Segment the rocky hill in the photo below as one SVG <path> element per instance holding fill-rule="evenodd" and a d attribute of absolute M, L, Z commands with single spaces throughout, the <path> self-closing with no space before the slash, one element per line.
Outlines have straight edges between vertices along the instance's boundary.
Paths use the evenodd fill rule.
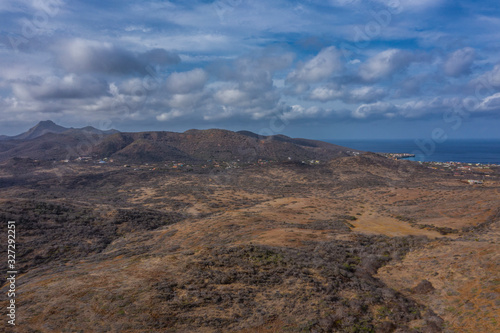
<path fill-rule="evenodd" d="M 291 138 L 283 135 L 263 136 L 248 131 L 234 132 L 220 129 L 198 130 L 189 130 L 183 133 L 169 132 L 148 132 L 126 133 L 114 131 L 101 131 L 92 127 L 87 127 L 79 129 L 68 129 L 57 125 L 50 121 L 40 123 L 25 133 L 0 141 L 0 161 L 18 157 L 46 160 L 74 159 L 80 156 L 91 156 L 95 158 L 113 158 L 120 161 L 131 162 L 155 162 L 168 160 L 185 161 L 228 160 L 255 161 L 259 159 L 284 161 L 289 160 L 295 161 L 310 160 L 329 160 L 336 157 L 352 155 L 355 150 L 320 141 L 304 139 Z"/>
<path fill-rule="evenodd" d="M 220 160 L 231 160 L 254 161 L 259 159 L 274 160 L 297 160 L 314 159 L 325 160 L 341 156 L 347 156 L 353 151 L 351 149 L 319 141 L 302 139 L 295 139 L 282 135 L 262 136 L 249 132 L 235 132 L 217 129 L 208 130 L 190 130 L 183 133 L 163 132 L 117 133 L 106 138 L 93 149 L 94 154 L 124 160 L 150 161 L 173 160 L 189 160 L 193 161 Z"/>
<path fill-rule="evenodd" d="M 0 141 L 13 141 L 11 140 L 25 141 L 35 139 L 49 133 L 53 133 L 57 134 L 59 133 L 74 134 L 84 133 L 97 134 L 103 134 L 105 135 L 119 132 L 113 129 L 105 131 L 100 130 L 95 128 L 91 126 L 87 126 L 83 128 L 67 128 L 56 124 L 50 120 L 45 120 L 47 121 L 42 121 L 27 131 L 18 135 L 12 136 L 0 135 Z"/>

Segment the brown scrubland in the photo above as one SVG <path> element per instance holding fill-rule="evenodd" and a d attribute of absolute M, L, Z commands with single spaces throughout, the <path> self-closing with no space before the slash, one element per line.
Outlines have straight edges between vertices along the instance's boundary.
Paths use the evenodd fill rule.
<path fill-rule="evenodd" d="M 498 330 L 500 315 L 499 241 L 500 209 L 500 171 L 492 167 L 490 177 L 481 185 L 468 185 L 447 171 L 430 169 L 417 163 L 391 160 L 374 154 L 361 154 L 319 163 L 283 162 L 232 164 L 185 166 L 173 167 L 164 163 L 121 165 L 108 164 L 36 162 L 26 159 L 4 161 L 0 169 L 0 210 L 2 234 L 6 236 L 6 220 L 16 221 L 18 278 L 16 295 L 17 315 L 15 332 L 482 332 L 489 333 Z M 0 304 L 3 309 L 7 307 L 6 287 L 4 282 Z M 0 323 L 0 331 L 11 330 L 5 316 Z M 2 252 L 6 253 L 6 240 L 2 235 Z M 2 272 L 8 271 L 3 259 Z"/>

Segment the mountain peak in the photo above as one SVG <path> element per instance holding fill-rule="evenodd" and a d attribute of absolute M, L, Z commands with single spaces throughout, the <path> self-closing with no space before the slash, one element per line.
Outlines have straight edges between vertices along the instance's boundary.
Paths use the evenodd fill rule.
<path fill-rule="evenodd" d="M 61 133 L 69 129 L 56 124 L 50 120 L 44 120 L 46 121 L 41 121 L 36 125 L 28 130 L 28 131 L 16 136 L 10 138 L 12 139 L 21 140 L 28 140 L 36 138 L 43 135 L 47 133 Z"/>
<path fill-rule="evenodd" d="M 68 129 L 57 124 L 50 120 L 43 120 L 45 121 L 41 121 L 36 125 L 32 128 L 29 130 L 36 129 L 49 129 L 51 130 L 56 129 L 56 131 L 59 130 L 66 130 Z"/>
<path fill-rule="evenodd" d="M 45 121 L 41 121 L 36 125 L 57 125 L 51 120 L 43 120 Z"/>

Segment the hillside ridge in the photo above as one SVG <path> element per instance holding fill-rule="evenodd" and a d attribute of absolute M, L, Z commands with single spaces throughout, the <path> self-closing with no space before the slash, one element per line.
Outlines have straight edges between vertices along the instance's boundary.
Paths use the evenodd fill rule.
<path fill-rule="evenodd" d="M 95 159 L 110 158 L 126 162 L 154 162 L 172 160 L 193 162 L 211 160 L 229 160 L 256 161 L 260 159 L 281 161 L 328 160 L 338 157 L 354 155 L 360 151 L 325 142 L 301 138 L 291 138 L 282 134 L 266 136 L 247 131 L 235 132 L 223 129 L 189 130 L 182 133 L 166 131 L 122 132 L 114 130 L 102 131 L 89 126 L 79 129 L 62 127 L 50 121 L 44 121 L 35 126 L 28 131 L 6 140 L 0 140 L 0 162 L 15 157 L 29 158 L 44 160 L 69 160 L 84 156 L 88 156 Z"/>

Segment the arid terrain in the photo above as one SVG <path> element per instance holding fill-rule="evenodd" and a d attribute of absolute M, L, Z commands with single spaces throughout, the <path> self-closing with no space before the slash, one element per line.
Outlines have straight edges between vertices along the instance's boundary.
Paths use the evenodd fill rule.
<path fill-rule="evenodd" d="M 159 163 L 120 165 L 113 164 L 36 162 L 28 159 L 8 160 L 0 169 L 0 216 L 3 221 L 14 220 L 17 226 L 17 263 L 20 274 L 17 280 L 17 332 L 493 332 L 498 329 L 500 298 L 499 254 L 500 192 L 500 170 L 489 168 L 490 177 L 483 185 L 469 185 L 449 173 L 402 160 L 396 161 L 373 154 L 361 154 L 319 163 L 276 162 L 246 164 L 238 167 L 229 167 L 217 162 L 204 166 L 186 168 Z M 5 310 L 7 285 L 3 284 L 1 306 Z M 2 223 L 2 234 L 6 236 L 6 223 Z M 2 330 L 11 328 L 2 320 Z M 4 259 L 1 271 L 7 271 Z M 2 252 L 6 251 L 3 235 Z"/>

